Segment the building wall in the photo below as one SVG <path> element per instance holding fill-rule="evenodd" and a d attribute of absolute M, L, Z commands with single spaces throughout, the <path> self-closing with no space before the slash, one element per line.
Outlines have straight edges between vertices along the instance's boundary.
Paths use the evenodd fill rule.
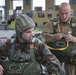
<path fill-rule="evenodd" d="M 46 7 L 46 10 L 44 11 L 33 11 L 31 10 L 32 0 L 29 0 L 29 3 L 27 5 L 26 0 L 24 0 L 23 3 L 23 7 L 24 9 L 22 11 L 23 14 L 25 14 L 29 12 L 30 12 L 34 15 L 33 16 L 32 18 L 35 23 L 39 23 L 37 24 L 40 25 L 44 23 L 42 22 L 49 21 L 49 19 L 47 15 L 48 13 L 48 9 L 51 8 L 52 8 L 52 17 L 54 17 L 57 13 L 57 11 L 54 11 L 54 8 L 55 0 L 46 0 L 46 5 L 45 3 Z M 7 20 L 10 16 L 9 15 L 9 10 L 13 10 L 13 7 L 12 0 L 4 0 L 6 1 L 6 5 L 5 10 L 6 18 Z M 70 6 L 71 5 L 73 10 L 76 11 L 76 10 L 75 7 L 76 9 L 76 4 L 71 4 L 70 2 Z M 39 13 L 42 13 L 40 14 L 44 13 L 44 17 L 41 18 L 39 17 L 38 16 Z M 70 1 L 71 1 L 72 0 L 70 0 Z"/>

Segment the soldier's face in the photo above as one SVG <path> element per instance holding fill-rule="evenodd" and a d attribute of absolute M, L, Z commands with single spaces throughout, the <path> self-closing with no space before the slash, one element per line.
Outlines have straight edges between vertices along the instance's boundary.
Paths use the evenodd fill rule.
<path fill-rule="evenodd" d="M 69 19 L 71 15 L 71 10 L 69 6 L 65 6 L 65 7 L 60 8 L 59 13 L 59 17 L 62 22 L 67 22 Z"/>
<path fill-rule="evenodd" d="M 32 40 L 34 35 L 34 30 L 33 32 L 34 28 L 28 30 L 22 34 L 22 38 L 25 40 L 31 41 Z"/>

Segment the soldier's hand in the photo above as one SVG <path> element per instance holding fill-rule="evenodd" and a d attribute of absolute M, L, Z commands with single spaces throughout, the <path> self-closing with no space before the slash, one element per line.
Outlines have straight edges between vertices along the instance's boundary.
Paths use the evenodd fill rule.
<path fill-rule="evenodd" d="M 55 35 L 55 39 L 58 40 L 59 40 L 63 37 L 65 37 L 61 34 L 63 33 L 58 33 L 56 34 Z"/>
<path fill-rule="evenodd" d="M 74 38 L 72 35 L 66 35 L 65 39 L 67 43 L 68 42 L 73 42 Z"/>
<path fill-rule="evenodd" d="M 3 75 L 3 70 L 4 70 L 2 66 L 0 64 L 0 75 Z"/>

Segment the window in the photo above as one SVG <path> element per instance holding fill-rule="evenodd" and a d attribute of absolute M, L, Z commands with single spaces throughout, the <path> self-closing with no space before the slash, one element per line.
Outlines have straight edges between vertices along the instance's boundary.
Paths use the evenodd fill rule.
<path fill-rule="evenodd" d="M 17 9 L 15 8 L 17 7 L 21 7 L 22 10 L 23 8 L 23 0 L 13 0 L 13 10 Z"/>
<path fill-rule="evenodd" d="M 72 4 L 76 4 L 76 0 L 70 0 L 71 5 Z"/>
<path fill-rule="evenodd" d="M 62 2 L 66 2 L 69 3 L 69 0 L 55 0 L 55 11 L 57 11 L 59 7 L 59 6 Z"/>
<path fill-rule="evenodd" d="M 0 0 L 0 6 L 5 6 L 5 0 Z"/>
<path fill-rule="evenodd" d="M 0 15 L 2 18 L 2 20 L 4 20 L 4 16 L 5 16 L 4 12 L 5 0 L 0 0 Z"/>
<path fill-rule="evenodd" d="M 45 10 L 45 0 L 33 0 L 32 9 L 33 10 L 35 10 L 35 7 L 42 7 L 42 10 Z"/>
<path fill-rule="evenodd" d="M 65 2 L 69 3 L 69 0 L 55 0 L 55 5 L 59 5 L 63 2 Z"/>

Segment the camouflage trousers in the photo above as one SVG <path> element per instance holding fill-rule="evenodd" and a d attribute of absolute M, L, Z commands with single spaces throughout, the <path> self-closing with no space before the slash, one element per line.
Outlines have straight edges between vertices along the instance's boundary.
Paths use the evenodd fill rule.
<path fill-rule="evenodd" d="M 65 67 L 66 75 L 76 75 L 76 71 L 75 73 L 76 69 L 75 71 L 76 67 L 76 66 L 75 66 L 71 64 L 65 64 L 64 67 Z"/>

